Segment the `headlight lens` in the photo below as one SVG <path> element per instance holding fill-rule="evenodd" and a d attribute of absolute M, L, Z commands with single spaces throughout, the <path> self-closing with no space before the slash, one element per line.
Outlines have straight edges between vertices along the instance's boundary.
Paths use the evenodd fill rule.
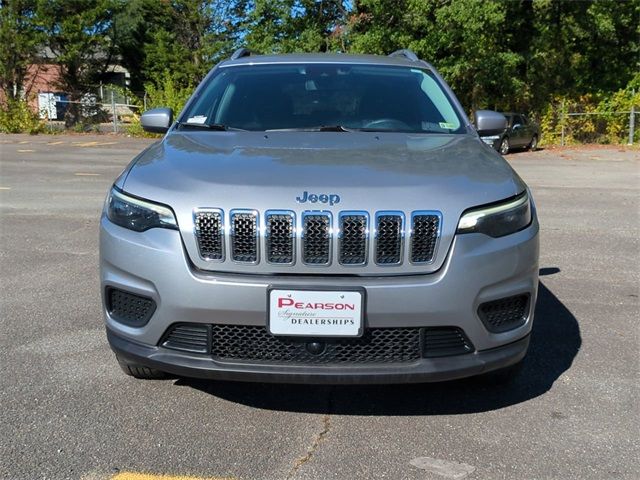
<path fill-rule="evenodd" d="M 482 233 L 495 238 L 514 233 L 527 227 L 532 221 L 531 203 L 527 192 L 526 191 L 514 199 L 495 205 L 471 209 L 463 213 L 458 225 L 457 233 Z"/>
<path fill-rule="evenodd" d="M 171 209 L 165 206 L 136 198 L 125 194 L 114 187 L 111 191 L 107 203 L 107 216 L 111 222 L 128 229 L 140 232 L 153 228 L 160 228 L 177 229 L 177 223 L 174 215 Z"/>

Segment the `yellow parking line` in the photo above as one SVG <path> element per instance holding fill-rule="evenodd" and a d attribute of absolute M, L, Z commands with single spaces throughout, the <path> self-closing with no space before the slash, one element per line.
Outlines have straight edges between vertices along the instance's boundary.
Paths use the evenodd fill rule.
<path fill-rule="evenodd" d="M 62 141 L 58 141 L 54 142 L 49 142 L 46 144 L 51 145 L 56 145 L 63 144 L 66 142 Z"/>
<path fill-rule="evenodd" d="M 21 144 L 27 144 L 31 142 L 29 141 L 21 141 L 17 143 Z"/>
<path fill-rule="evenodd" d="M 26 153 L 35 152 L 35 150 L 31 149 L 18 149 L 17 152 L 20 153 Z"/>
<path fill-rule="evenodd" d="M 96 146 L 111 145 L 119 143 L 115 141 L 111 142 L 107 142 L 92 141 L 88 142 L 72 142 L 72 145 L 79 147 L 92 147 Z"/>
<path fill-rule="evenodd" d="M 0 190 L 11 190 L 11 187 L 0 187 Z"/>
<path fill-rule="evenodd" d="M 73 174 L 76 176 L 100 176 L 100 174 L 96 173 L 89 173 L 80 172 Z"/>
<path fill-rule="evenodd" d="M 133 472 L 121 472 L 110 478 L 113 480 L 235 480 L 229 477 L 198 477 L 178 475 L 179 476 L 149 474 Z"/>

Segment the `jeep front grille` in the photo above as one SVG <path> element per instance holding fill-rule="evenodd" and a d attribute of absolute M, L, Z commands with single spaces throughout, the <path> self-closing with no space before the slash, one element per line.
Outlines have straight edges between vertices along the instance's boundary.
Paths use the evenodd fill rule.
<path fill-rule="evenodd" d="M 367 259 L 368 221 L 368 214 L 361 212 L 342 212 L 339 217 L 339 263 L 343 265 L 362 265 L 366 263 Z"/>
<path fill-rule="evenodd" d="M 304 213 L 302 219 L 302 256 L 304 264 L 317 265 L 328 265 L 331 260 L 331 215 L 326 212 L 321 212 L 317 213 Z"/>
<path fill-rule="evenodd" d="M 231 230 L 230 234 L 231 242 L 231 256 L 234 261 L 246 263 L 257 263 L 258 259 L 258 241 L 259 237 L 258 224 L 258 215 L 256 211 L 232 210 L 230 215 L 231 223 Z"/>
<path fill-rule="evenodd" d="M 379 212 L 376 216 L 376 243 L 375 260 L 378 265 L 389 265 L 400 264 L 402 261 L 402 252 L 404 220 L 402 214 L 397 212 Z"/>
<path fill-rule="evenodd" d="M 412 216 L 410 252 L 410 259 L 412 263 L 429 263 L 433 261 L 440 228 L 440 215 L 436 212 L 414 212 Z"/>
<path fill-rule="evenodd" d="M 200 255 L 204 260 L 215 260 L 219 261 L 224 260 L 224 223 L 223 212 L 218 209 L 197 209 L 194 215 L 195 227 L 195 233 L 198 244 Z"/>
<path fill-rule="evenodd" d="M 299 262 L 309 266 L 327 267 L 334 263 L 346 267 L 363 267 L 371 263 L 381 267 L 391 267 L 401 265 L 406 262 L 417 265 L 432 263 L 436 257 L 442 225 L 442 215 L 436 211 L 381 211 L 370 214 L 365 211 L 341 211 L 334 217 L 330 211 L 304 211 L 299 213 L 286 210 L 267 210 L 263 216 L 255 209 L 232 210 L 227 214 L 218 208 L 198 208 L 194 212 L 195 237 L 199 254 L 203 260 L 223 262 L 228 258 L 237 263 L 249 265 L 258 264 L 262 261 L 279 266 L 291 266 Z M 264 253 L 261 260 L 261 249 Z"/>
<path fill-rule="evenodd" d="M 266 251 L 267 261 L 274 264 L 293 264 L 295 260 L 295 216 L 293 212 L 269 212 L 266 216 L 266 230 L 265 234 L 266 242 Z"/>

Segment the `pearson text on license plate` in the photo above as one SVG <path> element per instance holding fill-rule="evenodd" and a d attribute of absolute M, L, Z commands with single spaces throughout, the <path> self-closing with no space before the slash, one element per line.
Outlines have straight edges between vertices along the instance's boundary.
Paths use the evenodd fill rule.
<path fill-rule="evenodd" d="M 335 337 L 357 337 L 362 335 L 363 301 L 363 292 L 351 290 L 328 290 L 270 289 L 269 294 L 269 331 L 275 335 L 304 336 L 316 337 L 320 336 Z"/>

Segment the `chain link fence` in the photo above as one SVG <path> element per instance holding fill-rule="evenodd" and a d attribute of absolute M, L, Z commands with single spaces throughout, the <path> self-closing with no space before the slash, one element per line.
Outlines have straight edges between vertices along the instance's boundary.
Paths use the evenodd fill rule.
<path fill-rule="evenodd" d="M 95 131 L 121 133 L 127 131 L 128 126 L 132 124 L 146 108 L 147 93 L 140 92 L 136 93 L 127 91 L 118 86 L 102 85 L 88 87 L 84 89 L 78 100 L 70 100 L 71 96 L 65 93 L 57 92 L 40 92 L 37 96 L 37 108 L 39 116 L 51 131 L 64 130 L 70 127 L 78 131 Z"/>
<path fill-rule="evenodd" d="M 632 99 L 638 97 L 633 91 L 622 108 L 613 108 L 609 105 L 592 102 L 561 102 L 550 106 L 540 119 L 542 134 L 542 139 L 545 144 L 571 145 L 576 144 L 638 144 L 640 140 L 640 132 L 638 126 L 640 110 Z"/>
<path fill-rule="evenodd" d="M 633 110 L 618 112 L 567 112 L 560 122 L 560 146 L 572 143 L 626 143 L 630 145 L 638 142 L 638 135 L 635 128 L 637 112 Z"/>

